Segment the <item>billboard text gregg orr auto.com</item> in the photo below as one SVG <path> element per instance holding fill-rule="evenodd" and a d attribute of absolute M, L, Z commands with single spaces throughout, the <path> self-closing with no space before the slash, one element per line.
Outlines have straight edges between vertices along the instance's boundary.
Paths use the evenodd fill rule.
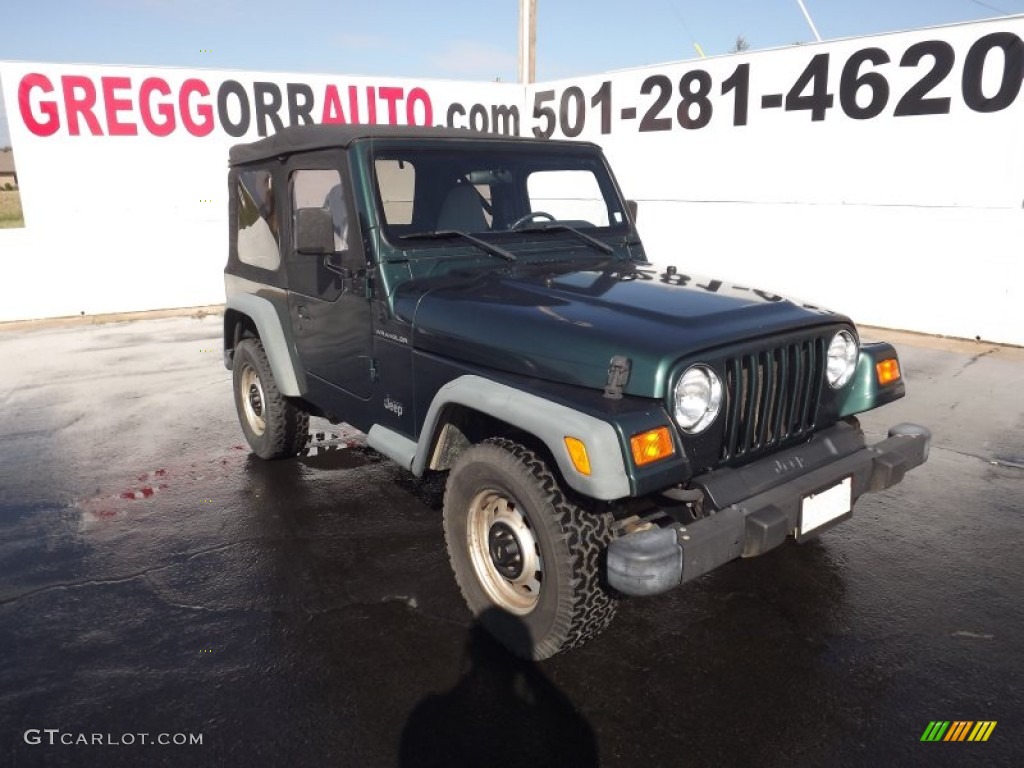
<path fill-rule="evenodd" d="M 23 76 L 18 83 L 18 108 L 23 125 L 35 136 L 46 137 L 60 133 L 71 136 L 145 136 L 164 137 L 183 132 L 198 137 L 208 136 L 219 128 L 225 135 L 241 139 L 254 127 L 259 136 L 267 136 L 288 126 L 316 123 L 431 126 L 442 113 L 445 121 L 436 124 L 508 135 L 520 134 L 520 108 L 513 104 L 463 104 L 454 100 L 439 112 L 434 107 L 438 102 L 424 86 L 327 84 L 317 89 L 308 83 L 256 81 L 249 87 L 231 78 L 212 85 L 200 77 L 188 77 L 177 83 L 165 77 L 98 76 L 67 74 L 57 77 L 34 71 Z"/>

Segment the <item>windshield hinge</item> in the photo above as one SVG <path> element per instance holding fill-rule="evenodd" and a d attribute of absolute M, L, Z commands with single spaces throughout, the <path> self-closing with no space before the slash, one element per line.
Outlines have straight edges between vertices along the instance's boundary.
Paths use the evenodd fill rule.
<path fill-rule="evenodd" d="M 631 370 L 631 363 L 630 359 L 622 356 L 613 356 L 608 367 L 608 376 L 606 385 L 604 389 L 604 397 L 610 399 L 622 399 L 622 392 L 623 388 L 628 382 Z"/>

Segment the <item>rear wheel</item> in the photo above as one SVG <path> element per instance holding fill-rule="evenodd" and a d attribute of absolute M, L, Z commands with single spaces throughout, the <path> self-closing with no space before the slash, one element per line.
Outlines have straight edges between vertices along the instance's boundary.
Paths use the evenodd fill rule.
<path fill-rule="evenodd" d="M 233 357 L 233 384 L 237 414 L 247 441 L 255 454 L 264 459 L 275 459 L 295 456 L 304 448 L 309 438 L 309 416 L 303 409 L 280 393 L 261 342 L 257 339 L 250 338 L 239 342 Z"/>
<path fill-rule="evenodd" d="M 601 557 L 611 537 L 610 516 L 588 512 L 566 497 L 552 472 L 537 454 L 510 440 L 493 439 L 466 449 L 450 471 L 444 505 L 444 526 L 449 555 L 456 579 L 467 603 L 488 629 L 517 655 L 539 660 L 578 646 L 605 630 L 615 615 L 616 601 L 600 584 Z M 517 628 L 508 616 L 518 617 L 522 624 Z M 487 610 L 495 605 L 501 612 Z"/>

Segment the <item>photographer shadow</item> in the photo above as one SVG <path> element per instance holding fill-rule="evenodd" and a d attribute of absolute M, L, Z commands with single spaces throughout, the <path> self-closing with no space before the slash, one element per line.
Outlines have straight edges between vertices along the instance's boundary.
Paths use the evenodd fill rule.
<path fill-rule="evenodd" d="M 531 644 L 528 629 L 520 619 L 493 607 L 477 617 L 468 630 L 466 653 L 469 669 L 451 690 L 423 698 L 410 713 L 401 737 L 399 765 L 403 768 L 478 768 L 554 765 L 561 766 L 599 766 L 597 743 L 593 730 L 568 699 L 542 672 L 537 663 L 519 657 L 528 654 Z M 495 640 L 486 628 L 498 626 L 515 654 Z"/>

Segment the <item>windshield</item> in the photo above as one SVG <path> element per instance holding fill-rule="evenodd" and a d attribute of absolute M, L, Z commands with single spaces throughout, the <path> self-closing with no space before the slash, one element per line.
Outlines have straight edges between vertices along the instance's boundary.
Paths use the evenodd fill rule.
<path fill-rule="evenodd" d="M 406 246 L 419 239 L 425 247 L 444 243 L 435 233 L 455 232 L 499 242 L 547 236 L 572 237 L 565 232 L 575 229 L 591 235 L 625 234 L 628 230 L 626 213 L 600 153 L 588 146 L 567 149 L 564 145 L 507 144 L 452 141 L 450 147 L 401 147 L 377 145 L 373 157 L 384 235 L 390 242 Z"/>

